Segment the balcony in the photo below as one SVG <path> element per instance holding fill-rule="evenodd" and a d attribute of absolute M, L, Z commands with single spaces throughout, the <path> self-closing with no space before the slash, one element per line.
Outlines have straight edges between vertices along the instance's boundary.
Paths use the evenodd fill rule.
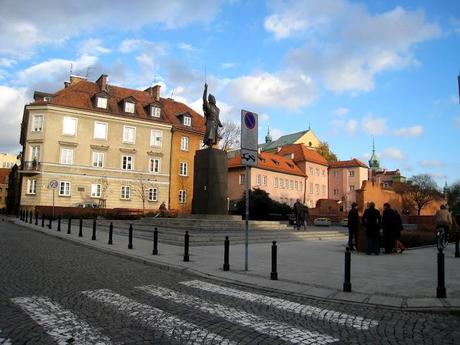
<path fill-rule="evenodd" d="M 40 174 L 42 169 L 41 163 L 37 161 L 33 160 L 35 161 L 24 161 L 23 164 L 20 169 L 20 173 L 30 175 Z"/>

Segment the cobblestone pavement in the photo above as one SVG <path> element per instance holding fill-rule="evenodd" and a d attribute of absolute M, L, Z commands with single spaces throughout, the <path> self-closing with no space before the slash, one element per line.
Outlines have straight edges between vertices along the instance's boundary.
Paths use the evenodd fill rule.
<path fill-rule="evenodd" d="M 275 293 L 206 279 L 183 272 L 168 270 L 96 251 L 11 224 L 0 222 L 0 344 L 201 344 L 446 344 L 460 344 L 460 317 L 455 315 L 409 312 L 313 299 L 293 294 Z"/>

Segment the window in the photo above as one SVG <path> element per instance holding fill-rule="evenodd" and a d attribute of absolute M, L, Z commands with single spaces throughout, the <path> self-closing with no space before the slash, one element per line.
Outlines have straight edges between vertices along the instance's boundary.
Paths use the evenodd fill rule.
<path fill-rule="evenodd" d="M 338 195 L 339 192 L 338 189 L 334 189 L 333 192 L 334 195 Z"/>
<path fill-rule="evenodd" d="M 333 176 L 336 177 L 337 177 L 338 173 L 338 171 L 336 170 L 333 171 Z"/>
<path fill-rule="evenodd" d="M 40 146 L 31 146 L 30 153 L 30 161 L 39 161 L 40 159 Z"/>
<path fill-rule="evenodd" d="M 32 121 L 32 132 L 41 132 L 43 128 L 43 115 L 34 115 Z"/>
<path fill-rule="evenodd" d="M 316 175 L 319 176 L 320 174 L 319 175 L 319 170 L 320 169 L 316 168 Z"/>
<path fill-rule="evenodd" d="M 93 152 L 92 159 L 92 166 L 95 167 L 102 168 L 104 165 L 104 153 L 100 152 Z"/>
<path fill-rule="evenodd" d="M 186 151 L 190 150 L 189 149 L 189 138 L 184 136 L 182 136 L 181 139 L 181 150 Z"/>
<path fill-rule="evenodd" d="M 101 185 L 99 184 L 91 184 L 91 197 L 97 197 L 97 198 L 101 197 Z"/>
<path fill-rule="evenodd" d="M 121 199 L 126 200 L 130 199 L 130 186 L 122 186 L 121 189 Z"/>
<path fill-rule="evenodd" d="M 63 135 L 67 135 L 74 136 L 76 135 L 77 121 L 77 119 L 76 118 L 68 117 L 64 117 L 63 122 Z"/>
<path fill-rule="evenodd" d="M 150 145 L 156 147 L 161 147 L 162 145 L 162 131 L 156 130 L 151 130 L 151 136 Z"/>
<path fill-rule="evenodd" d="M 320 188 L 319 184 L 315 184 L 315 191 L 317 195 L 320 193 Z"/>
<path fill-rule="evenodd" d="M 300 190 L 303 190 L 303 184 L 304 183 L 300 182 L 299 183 Z"/>
<path fill-rule="evenodd" d="M 61 154 L 60 163 L 63 164 L 69 165 L 73 164 L 74 149 L 68 149 L 62 148 L 61 150 Z"/>
<path fill-rule="evenodd" d="M 322 170 L 322 176 L 326 176 L 326 171 L 324 170 Z"/>
<path fill-rule="evenodd" d="M 97 97 L 97 107 L 100 108 L 106 109 L 107 107 L 107 98 L 103 97 Z"/>
<path fill-rule="evenodd" d="M 284 189 L 284 179 L 281 178 L 279 181 L 279 187 L 283 189 Z"/>
<path fill-rule="evenodd" d="M 128 113 L 134 113 L 135 108 L 135 104 L 131 102 L 125 102 L 124 107 L 124 111 Z"/>
<path fill-rule="evenodd" d="M 101 122 L 95 122 L 94 127 L 94 138 L 97 139 L 102 139 L 106 140 L 107 138 L 107 123 Z"/>
<path fill-rule="evenodd" d="M 311 166 L 310 168 L 310 175 L 313 175 L 314 174 L 314 170 Z"/>
<path fill-rule="evenodd" d="M 277 188 L 278 188 L 279 184 L 279 179 L 276 177 L 275 176 L 274 183 L 274 187 Z"/>
<path fill-rule="evenodd" d="M 294 189 L 294 181 L 292 180 L 290 180 L 290 189 Z"/>
<path fill-rule="evenodd" d="M 150 188 L 148 191 L 148 200 L 150 201 L 154 201 L 154 202 L 158 201 L 158 192 L 157 188 Z"/>
<path fill-rule="evenodd" d="M 295 181 L 295 190 L 298 190 L 299 185 L 298 181 Z"/>
<path fill-rule="evenodd" d="M 355 175 L 355 174 L 354 170 L 349 170 L 349 177 L 354 177 Z"/>
<path fill-rule="evenodd" d="M 267 177 L 265 174 L 263 177 L 263 185 L 266 186 L 267 186 Z"/>
<path fill-rule="evenodd" d="M 313 183 L 309 183 L 309 190 L 310 194 L 313 194 L 314 190 L 313 189 Z"/>
<path fill-rule="evenodd" d="M 244 174 L 240 174 L 239 177 L 239 183 L 240 185 L 244 185 L 245 181 L 245 176 Z"/>
<path fill-rule="evenodd" d="M 60 181 L 59 188 L 59 195 L 62 196 L 70 196 L 70 182 L 62 181 Z"/>
<path fill-rule="evenodd" d="M 323 196 L 326 195 L 326 186 L 324 185 L 322 185 L 322 192 Z"/>
<path fill-rule="evenodd" d="M 27 194 L 36 194 L 36 180 L 29 180 L 31 179 L 27 180 Z"/>
<path fill-rule="evenodd" d="M 188 163 L 186 162 L 180 162 L 180 168 L 179 175 L 182 176 L 188 176 Z"/>
<path fill-rule="evenodd" d="M 123 129 L 123 143 L 133 144 L 135 143 L 136 135 L 136 128 L 134 127 L 128 126 L 124 126 Z"/>
<path fill-rule="evenodd" d="M 259 173 L 256 177 L 256 183 L 257 185 L 261 185 L 261 176 Z"/>
<path fill-rule="evenodd" d="M 179 203 L 185 203 L 186 201 L 186 190 L 179 190 Z"/>
<path fill-rule="evenodd" d="M 186 126 L 191 126 L 191 117 L 187 116 L 184 116 L 183 119 L 183 124 Z"/>
<path fill-rule="evenodd" d="M 125 170 L 133 170 L 133 156 L 123 155 L 122 158 L 122 169 Z"/>
<path fill-rule="evenodd" d="M 159 173 L 160 171 L 160 159 L 156 158 L 152 159 L 150 159 L 149 170 L 150 172 Z"/>
<path fill-rule="evenodd" d="M 153 117 L 157 117 L 159 118 L 161 113 L 161 109 L 159 107 L 155 106 L 151 106 L 151 116 Z"/>
<path fill-rule="evenodd" d="M 354 185 L 350 185 L 349 187 L 349 191 L 351 192 L 355 190 L 355 189 Z"/>

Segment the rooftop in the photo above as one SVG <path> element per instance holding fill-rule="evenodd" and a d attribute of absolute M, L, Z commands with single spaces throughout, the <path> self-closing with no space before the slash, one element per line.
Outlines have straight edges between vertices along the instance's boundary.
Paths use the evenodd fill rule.
<path fill-rule="evenodd" d="M 355 158 L 354 158 L 350 160 L 349 160 L 333 162 L 330 162 L 329 165 L 330 168 L 348 168 L 357 167 L 368 168 L 368 166 L 366 164 L 359 160 Z"/>
<path fill-rule="evenodd" d="M 328 166 L 329 162 L 316 151 L 312 149 L 307 148 L 304 144 L 291 144 L 289 145 L 284 145 L 281 149 L 277 154 L 282 156 L 286 156 L 294 153 L 294 158 L 293 158 L 295 162 L 301 162 L 305 161 L 314 163 L 322 165 Z"/>

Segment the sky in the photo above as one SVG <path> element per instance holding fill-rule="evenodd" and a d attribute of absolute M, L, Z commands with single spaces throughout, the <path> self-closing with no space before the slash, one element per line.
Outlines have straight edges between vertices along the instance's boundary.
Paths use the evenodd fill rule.
<path fill-rule="evenodd" d="M 324 0 L 263 1 L 213 0 L 136 0 L 115 2 L 107 0 L 44 0 L 38 1 L 0 0 L 0 152 L 19 153 L 21 148 L 19 144 L 20 126 L 24 105 L 31 101 L 34 91 L 57 92 L 71 74 L 87 76 L 93 82 L 102 74 L 108 74 L 110 84 L 143 90 L 153 84 L 161 84 L 162 97 L 170 97 L 187 104 L 202 114 L 201 101 L 204 82 L 209 83 L 209 91 L 216 96 L 222 120 L 239 122 L 241 108 L 259 113 L 259 141 L 263 143 L 268 127 L 273 138 L 311 128 L 321 141 L 326 141 L 341 160 L 357 158 L 367 162 L 371 154 L 373 138 L 382 168 L 399 169 L 406 178 L 423 172 L 432 175 L 440 186 L 460 181 L 460 109 L 457 77 L 460 71 L 460 1 Z"/>

